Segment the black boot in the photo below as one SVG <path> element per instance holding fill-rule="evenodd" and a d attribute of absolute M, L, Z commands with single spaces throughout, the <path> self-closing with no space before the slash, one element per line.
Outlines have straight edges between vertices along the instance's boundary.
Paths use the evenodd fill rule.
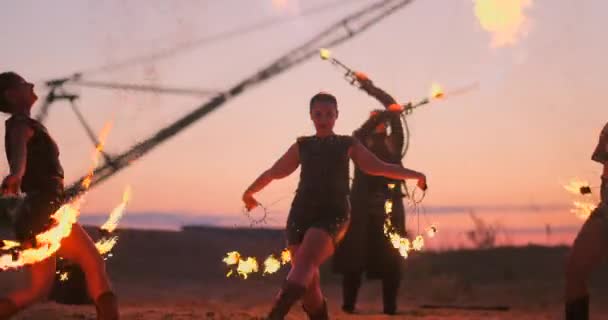
<path fill-rule="evenodd" d="M 589 320 L 589 296 L 583 297 L 578 299 L 566 302 L 565 310 L 566 316 L 566 320 Z"/>
<path fill-rule="evenodd" d="M 0 301 L 0 320 L 7 320 L 17 313 L 18 313 L 19 309 L 15 303 L 11 300 L 7 298 L 1 298 Z"/>
<path fill-rule="evenodd" d="M 274 305 L 267 318 L 269 320 L 283 320 L 289 311 L 293 304 L 297 302 L 306 292 L 307 288 L 299 284 L 286 280 L 280 292 L 275 301 Z"/>
<path fill-rule="evenodd" d="M 95 300 L 95 304 L 97 313 L 97 320 L 118 320 L 119 318 L 118 303 L 117 298 L 113 292 L 109 291 L 102 294 Z"/>
<path fill-rule="evenodd" d="M 386 276 L 382 279 L 383 299 L 383 312 L 388 315 L 393 315 L 397 314 L 397 300 L 398 292 L 400 285 L 400 274 L 397 273 Z"/>
<path fill-rule="evenodd" d="M 305 312 L 308 316 L 309 320 L 329 320 L 329 314 L 326 299 L 323 299 L 323 304 L 321 308 L 313 312 L 308 311 L 303 305 L 303 308 Z"/>
<path fill-rule="evenodd" d="M 342 286 L 343 300 L 342 310 L 347 313 L 351 314 L 355 312 L 355 308 L 358 294 L 361 284 L 361 275 L 358 273 L 351 274 L 345 274 L 343 278 Z"/>

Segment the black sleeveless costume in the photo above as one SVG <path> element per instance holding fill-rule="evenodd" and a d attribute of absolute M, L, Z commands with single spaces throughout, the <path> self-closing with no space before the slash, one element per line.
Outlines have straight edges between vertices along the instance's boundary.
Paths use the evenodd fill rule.
<path fill-rule="evenodd" d="M 45 127 L 39 122 L 24 115 L 14 115 L 6 121 L 5 148 L 7 158 L 10 162 L 12 153 L 10 139 L 16 125 L 24 124 L 33 130 L 33 134 L 27 144 L 26 170 L 21 183 L 20 190 L 26 194 L 24 203 L 17 215 L 15 223 L 16 236 L 19 241 L 34 240 L 35 236 L 51 226 L 50 216 L 63 205 L 64 188 L 63 183 L 64 173 L 59 160 L 59 151 L 57 145 L 48 133 Z"/>
<path fill-rule="evenodd" d="M 332 135 L 327 137 L 320 137 L 314 136 L 302 137 L 297 140 L 301 168 L 299 184 L 288 216 L 286 230 L 287 241 L 289 245 L 296 245 L 301 243 L 306 232 L 309 228 L 319 228 L 327 232 L 333 238 L 335 245 L 341 240 L 348 225 L 350 217 L 349 188 L 349 158 L 348 151 L 353 142 L 353 138 L 349 136 Z"/>

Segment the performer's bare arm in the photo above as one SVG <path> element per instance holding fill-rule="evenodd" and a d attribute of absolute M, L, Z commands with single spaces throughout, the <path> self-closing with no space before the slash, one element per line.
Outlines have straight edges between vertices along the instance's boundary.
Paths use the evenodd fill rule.
<path fill-rule="evenodd" d="M 371 80 L 363 73 L 357 72 L 355 75 L 360 85 L 360 88 L 371 96 L 378 100 L 385 108 L 390 108 L 388 107 L 394 104 L 397 104 L 396 100 L 390 95 L 383 90 L 375 86 Z"/>
<path fill-rule="evenodd" d="M 414 179 L 418 180 L 417 185 L 422 189 L 426 189 L 426 178 L 424 174 L 416 171 L 404 168 L 398 165 L 386 163 L 377 158 L 375 155 L 366 148 L 358 141 L 355 139 L 349 151 L 349 156 L 361 170 L 368 174 L 378 176 L 384 176 L 395 180 Z"/>
<path fill-rule="evenodd" d="M 257 201 L 253 198 L 253 194 L 257 193 L 269 184 L 272 180 L 281 179 L 288 176 L 296 170 L 300 164 L 298 144 L 294 143 L 281 158 L 275 162 L 272 167 L 261 174 L 247 189 L 244 193 L 242 198 L 245 203 L 247 210 L 250 210 L 257 206 Z"/>
<path fill-rule="evenodd" d="M 8 142 L 10 146 L 11 152 L 10 158 L 8 159 L 10 170 L 10 174 L 3 179 L 2 186 L 2 194 L 14 194 L 18 193 L 20 184 L 26 169 L 27 148 L 27 144 L 33 133 L 33 131 L 25 122 L 18 121 L 10 125 L 11 126 L 6 130 L 10 130 Z"/>

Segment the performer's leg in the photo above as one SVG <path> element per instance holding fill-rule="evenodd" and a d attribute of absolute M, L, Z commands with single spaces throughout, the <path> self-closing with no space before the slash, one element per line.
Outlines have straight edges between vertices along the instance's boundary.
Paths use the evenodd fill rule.
<path fill-rule="evenodd" d="M 329 318 L 326 300 L 323 295 L 321 290 L 320 279 L 320 274 L 318 268 L 314 274 L 312 281 L 308 287 L 307 290 L 302 299 L 304 311 L 308 314 L 310 320 L 325 320 Z"/>
<path fill-rule="evenodd" d="M 268 317 L 270 319 L 283 319 L 293 304 L 302 298 L 307 292 L 319 267 L 326 259 L 330 257 L 334 250 L 334 243 L 332 238 L 326 231 L 316 228 L 310 228 L 307 231 L 301 244 L 290 247 L 293 259 L 292 262 L 292 268 L 282 288 Z"/>
<path fill-rule="evenodd" d="M 601 262 L 606 255 L 608 248 L 606 223 L 605 218 L 600 215 L 605 213 L 596 211 L 584 224 L 576 238 L 567 261 L 566 270 L 566 293 L 565 297 L 566 301 L 565 311 L 567 320 L 571 320 L 588 319 L 588 310 L 589 300 L 587 282 L 591 273 Z"/>
<path fill-rule="evenodd" d="M 0 299 L 0 320 L 8 319 L 20 310 L 36 302 L 46 298 L 52 287 L 55 275 L 55 257 L 51 257 L 45 260 L 28 267 L 30 274 L 30 278 L 29 285 L 25 288 L 16 291 L 7 295 L 7 297 Z"/>
<path fill-rule="evenodd" d="M 62 241 L 62 245 L 59 254 L 65 258 L 79 265 L 82 269 L 85 275 L 88 290 L 90 295 L 94 301 L 97 309 L 98 319 L 103 320 L 112 320 L 119 319 L 117 298 L 113 293 L 111 287 L 105 268 L 105 263 L 96 248 L 92 240 L 80 225 L 74 223 L 70 235 Z"/>
<path fill-rule="evenodd" d="M 397 299 L 401 281 L 401 273 L 399 269 L 397 269 L 391 272 L 388 272 L 384 275 L 382 280 L 383 296 L 383 309 L 384 313 L 392 315 L 396 314 L 397 310 Z"/>
<path fill-rule="evenodd" d="M 342 310 L 348 313 L 352 313 L 354 312 L 357 300 L 358 292 L 361 286 L 361 273 L 357 272 L 350 273 L 345 273 L 343 277 L 342 283 L 343 301 Z"/>

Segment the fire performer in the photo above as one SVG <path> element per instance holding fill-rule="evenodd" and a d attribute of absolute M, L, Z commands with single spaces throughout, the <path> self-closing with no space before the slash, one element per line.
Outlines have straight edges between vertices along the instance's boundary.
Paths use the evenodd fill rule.
<path fill-rule="evenodd" d="M 0 111 L 9 114 L 10 118 L 6 122 L 5 149 L 11 173 L 3 179 L 2 186 L 3 196 L 15 196 L 21 191 L 25 193 L 24 202 L 16 216 L 15 229 L 18 240 L 31 246 L 35 246 L 35 236 L 51 227 L 50 216 L 62 206 L 64 198 L 63 170 L 59 160 L 59 151 L 56 144 L 42 124 L 30 117 L 30 110 L 37 99 L 33 85 L 14 72 L 0 73 Z M 94 298 L 99 320 L 112 320 L 119 319 L 117 298 L 112 291 L 105 268 L 105 264 L 91 239 L 80 225 L 73 224 L 70 235 L 63 239 L 57 254 L 79 265 L 84 271 L 90 296 Z M 28 287 L 11 293 L 0 299 L 0 319 L 8 319 L 19 311 L 47 296 L 55 278 L 56 255 L 28 267 L 31 273 L 31 279 Z"/>
<path fill-rule="evenodd" d="M 248 211 L 254 208 L 259 204 L 253 196 L 274 180 L 286 177 L 302 165 L 299 184 L 287 221 L 286 230 L 287 241 L 292 257 L 292 268 L 269 313 L 268 319 L 283 319 L 293 304 L 302 299 L 303 307 L 310 319 L 328 319 L 327 304 L 321 291 L 319 271 L 320 265 L 333 254 L 336 246 L 340 241 L 348 227 L 350 218 L 349 187 L 349 158 L 353 160 L 361 170 L 369 174 L 387 176 L 393 179 L 416 179 L 420 188 L 426 188 L 426 178 L 424 174 L 395 165 L 382 162 L 355 139 L 349 136 L 336 135 L 332 129 L 338 116 L 337 100 L 332 94 L 320 93 L 312 97 L 309 104 L 310 117 L 315 127 L 316 134 L 312 136 L 300 137 L 276 163 L 257 178 L 244 193 L 243 200 Z"/>
<path fill-rule="evenodd" d="M 343 274 L 342 290 L 343 296 L 343 312 L 354 313 L 363 272 L 370 279 L 382 279 L 383 313 L 391 315 L 397 314 L 397 296 L 401 279 L 401 269 L 403 259 L 384 234 L 385 210 L 385 202 L 388 198 L 393 202 L 391 221 L 394 231 L 405 238 L 405 212 L 403 204 L 402 180 L 367 174 L 356 166 L 350 197 L 352 204 L 352 217 L 350 226 L 343 241 L 337 249 L 334 259 L 334 271 Z M 386 110 L 372 112 L 370 117 L 353 135 L 382 161 L 401 166 L 402 151 L 404 144 L 404 135 L 400 118 L 402 107 L 388 94 L 376 86 L 363 73 L 355 73 L 360 88 L 383 104 Z M 387 131 L 387 123 L 390 128 L 390 135 Z"/>
<path fill-rule="evenodd" d="M 592 160 L 603 164 L 603 173 L 601 178 L 600 203 L 583 225 L 575 240 L 569 256 L 566 268 L 566 298 L 565 311 L 567 320 L 580 320 L 589 319 L 589 297 L 587 283 L 592 271 L 599 266 L 601 262 L 606 256 L 608 252 L 608 124 L 606 124 L 601 133 L 598 144 L 592 156 Z"/>

